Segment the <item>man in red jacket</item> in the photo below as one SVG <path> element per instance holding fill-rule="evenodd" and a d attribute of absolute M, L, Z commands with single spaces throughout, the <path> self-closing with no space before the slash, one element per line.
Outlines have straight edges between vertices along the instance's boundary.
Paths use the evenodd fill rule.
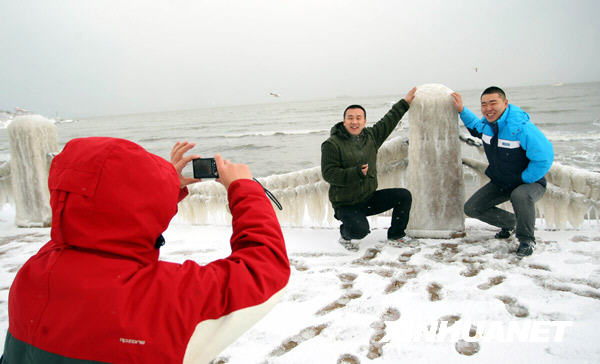
<path fill-rule="evenodd" d="M 49 178 L 53 216 L 50 241 L 20 269 L 11 287 L 9 297 L 9 327 L 5 344 L 3 363 L 83 363 L 96 362 L 129 363 L 207 363 L 264 315 L 281 296 L 290 272 L 283 236 L 274 211 L 261 186 L 253 180 L 248 166 L 230 163 L 215 155 L 221 182 L 227 190 L 233 228 L 230 256 L 202 266 L 190 260 L 180 264 L 158 261 L 163 232 L 177 211 L 177 203 L 187 195 L 187 185 L 199 181 L 181 176 L 181 171 L 195 156 L 184 156 L 194 144 L 177 143 L 173 149 L 170 163 L 127 140 L 95 137 L 71 140 L 52 162 Z"/>

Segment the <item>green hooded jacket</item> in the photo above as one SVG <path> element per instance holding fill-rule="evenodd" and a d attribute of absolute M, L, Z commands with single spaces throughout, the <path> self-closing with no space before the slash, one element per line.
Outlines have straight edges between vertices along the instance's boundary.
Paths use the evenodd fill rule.
<path fill-rule="evenodd" d="M 346 130 L 342 121 L 332 127 L 329 138 L 321 146 L 321 172 L 324 179 L 330 184 L 329 193 L 329 198 L 334 208 L 347 205 L 352 205 L 366 201 L 377 188 L 377 151 L 394 129 L 402 117 L 409 108 L 409 104 L 402 98 L 388 111 L 384 117 L 371 127 L 365 127 L 359 135 L 353 136 Z M 364 164 L 368 164 L 369 168 L 366 177 L 362 172 L 360 166 Z"/>

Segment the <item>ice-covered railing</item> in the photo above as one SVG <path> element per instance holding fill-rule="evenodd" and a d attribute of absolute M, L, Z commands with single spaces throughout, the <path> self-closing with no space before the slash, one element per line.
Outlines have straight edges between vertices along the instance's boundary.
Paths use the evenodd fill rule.
<path fill-rule="evenodd" d="M 334 226 L 336 221 L 333 217 L 333 210 L 328 198 L 329 185 L 322 179 L 320 167 L 315 167 L 284 174 L 276 175 L 258 179 L 263 186 L 271 191 L 283 206 L 283 211 L 276 209 L 280 223 L 284 226 Z M 230 222 L 231 216 L 228 210 L 225 189 L 219 184 L 215 182 L 203 182 L 191 186 L 189 197 L 180 202 L 178 215 L 189 222 L 199 224 L 226 224 Z M 378 154 L 378 180 L 381 188 L 405 185 L 405 173 L 407 165 L 408 140 L 398 137 L 384 143 Z"/>
<path fill-rule="evenodd" d="M 0 203 L 13 202 L 17 207 L 16 225 L 21 226 L 48 226 L 50 215 L 48 203 L 47 174 L 49 164 L 48 152 L 57 152 L 55 128 L 46 120 L 34 115 L 14 124 L 9 134 L 11 145 L 11 161 L 0 165 Z M 555 163 L 547 175 L 548 187 L 543 199 L 536 204 L 538 215 L 546 220 L 546 226 L 566 228 L 568 223 L 575 228 L 587 219 L 600 223 L 600 174 Z M 290 173 L 259 178 L 260 182 L 274 194 L 284 206 L 284 211 L 276 210 L 282 226 L 334 226 L 340 223 L 333 218 L 333 211 L 328 199 L 328 185 L 322 178 L 319 166 Z M 189 197 L 179 204 L 179 216 L 193 224 L 228 224 L 231 218 L 227 208 L 226 193 L 222 186 L 214 182 L 205 182 L 191 186 Z M 407 186 L 408 174 L 408 142 L 406 138 L 397 137 L 384 143 L 378 154 L 378 176 L 380 188 Z M 488 182 L 483 172 L 487 166 L 479 140 L 468 137 L 460 137 L 463 141 L 462 160 L 465 178 L 475 178 L 477 185 Z M 510 203 L 503 207 L 510 210 Z"/>
<path fill-rule="evenodd" d="M 584 219 L 600 220 L 600 174 L 572 167 L 554 163 L 546 177 L 548 182 L 547 190 L 543 198 L 536 205 L 538 216 L 543 217 L 548 227 L 566 228 L 568 223 L 573 227 L 579 227 Z M 328 185 L 322 178 L 319 166 L 290 173 L 259 178 L 260 182 L 278 198 L 284 207 L 283 211 L 276 210 L 281 224 L 285 226 L 302 226 L 329 227 L 338 224 L 333 217 L 333 211 L 328 199 Z M 217 182 L 204 182 L 190 187 L 190 196 L 181 202 L 179 208 L 179 216 L 189 222 L 197 224 L 227 224 L 231 218 L 227 208 L 225 190 Z M 398 137 L 385 142 L 378 153 L 378 176 L 380 188 L 406 186 L 408 159 L 408 139 Z M 473 147 L 463 151 L 463 164 L 467 169 L 475 172 L 480 186 L 488 181 L 484 173 L 487 163 L 483 161 L 485 157 L 476 150 L 481 145 L 476 139 L 461 137 L 465 144 Z M 506 204 L 502 207 L 510 210 L 510 204 Z"/>

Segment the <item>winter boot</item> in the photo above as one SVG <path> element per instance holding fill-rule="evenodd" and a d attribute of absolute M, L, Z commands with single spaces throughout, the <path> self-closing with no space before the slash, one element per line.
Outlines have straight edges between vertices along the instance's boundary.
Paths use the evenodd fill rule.
<path fill-rule="evenodd" d="M 495 234 L 495 238 L 498 239 L 508 239 L 513 235 L 515 231 L 514 228 L 502 228 L 501 231 Z"/>
<path fill-rule="evenodd" d="M 417 241 L 407 235 L 405 235 L 399 238 L 392 238 L 388 237 L 387 242 L 388 245 L 394 247 L 403 247 L 410 243 Z"/>
<path fill-rule="evenodd" d="M 536 243 L 532 240 L 521 240 L 518 248 L 516 252 L 517 256 L 522 257 L 526 256 L 530 256 L 533 252 Z"/>
<path fill-rule="evenodd" d="M 358 251 L 359 249 L 359 244 L 356 240 L 346 239 L 342 238 L 344 237 L 340 237 L 339 241 L 338 241 L 340 245 L 341 245 L 346 249 L 350 251 Z"/>

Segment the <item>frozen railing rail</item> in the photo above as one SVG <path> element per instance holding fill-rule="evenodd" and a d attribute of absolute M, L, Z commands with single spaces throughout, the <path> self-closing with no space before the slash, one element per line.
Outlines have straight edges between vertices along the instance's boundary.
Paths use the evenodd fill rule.
<path fill-rule="evenodd" d="M 289 173 L 271 176 L 258 179 L 263 186 L 271 191 L 283 206 L 283 211 L 276 209 L 280 223 L 285 226 L 333 226 L 335 222 L 331 205 L 328 198 L 328 184 L 322 179 L 320 167 L 314 167 Z M 190 186 L 190 196 L 180 202 L 178 215 L 188 222 L 198 224 L 227 224 L 231 219 L 227 206 L 225 189 L 216 182 L 204 182 Z M 378 155 L 379 185 L 383 188 L 405 184 L 404 178 L 407 165 L 408 140 L 404 138 L 394 138 L 383 144 Z"/>
<path fill-rule="evenodd" d="M 568 222 L 573 227 L 579 227 L 584 219 L 600 220 L 600 174 L 555 163 L 547 175 L 548 185 L 547 191 L 542 200 L 536 204 L 539 216 L 544 218 L 548 227 L 565 228 Z M 284 174 L 260 178 L 259 181 L 274 194 L 284 207 L 283 211 L 276 210 L 281 224 L 285 226 L 314 226 L 326 227 L 335 226 L 336 221 L 333 217 L 333 210 L 328 199 L 328 184 L 322 179 L 320 166 Z M 204 182 L 190 187 L 190 196 L 181 202 L 179 208 L 179 216 L 190 223 L 199 224 L 227 224 L 231 218 L 226 205 L 226 192 L 217 182 Z M 398 137 L 385 142 L 378 153 L 378 176 L 380 188 L 406 186 L 408 159 L 408 139 Z M 487 183 L 487 177 L 483 174 L 488 163 L 476 158 L 462 157 L 463 165 L 477 174 L 480 184 Z M 473 140 L 464 144 L 477 148 L 481 144 L 475 139 L 461 137 L 461 140 Z"/>

